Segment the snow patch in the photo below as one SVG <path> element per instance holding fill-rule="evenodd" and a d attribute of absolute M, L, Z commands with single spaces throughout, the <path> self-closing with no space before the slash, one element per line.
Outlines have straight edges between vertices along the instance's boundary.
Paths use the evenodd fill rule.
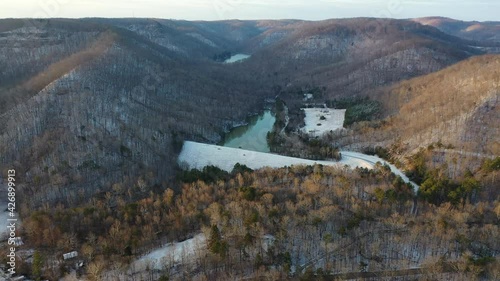
<path fill-rule="evenodd" d="M 134 264 L 136 270 L 143 270 L 147 268 L 153 268 L 159 270 L 163 269 L 166 266 L 187 262 L 194 259 L 193 258 L 200 250 L 206 248 L 206 239 L 203 234 L 199 234 L 194 237 L 181 242 L 174 243 L 170 243 L 165 246 L 154 251 L 138 259 Z"/>
<path fill-rule="evenodd" d="M 245 165 L 252 169 L 258 169 L 266 167 L 278 168 L 295 165 L 313 165 L 318 164 L 330 166 L 336 166 L 341 167 L 345 165 L 354 168 L 356 167 L 373 168 L 373 164 L 362 159 L 348 157 L 344 157 L 340 162 L 328 161 L 319 161 L 296 158 L 267 153 L 251 151 L 235 148 L 224 147 L 213 145 L 186 141 L 180 154 L 178 160 L 181 167 L 192 169 L 201 169 L 206 166 L 213 165 L 218 167 L 226 171 L 231 171 L 236 163 Z"/>
<path fill-rule="evenodd" d="M 305 94 L 304 95 L 304 99 L 302 100 L 307 101 L 312 100 L 314 97 L 314 95 L 309 93 Z"/>
<path fill-rule="evenodd" d="M 242 61 L 251 57 L 250 55 L 242 54 L 237 54 L 235 55 L 234 55 L 230 58 L 225 61 L 224 63 L 228 64 L 237 62 Z"/>
<path fill-rule="evenodd" d="M 339 109 L 319 108 L 304 108 L 305 116 L 305 126 L 301 129 L 307 133 L 315 135 L 322 135 L 328 132 L 343 128 L 345 117 L 346 109 L 337 110 Z"/>

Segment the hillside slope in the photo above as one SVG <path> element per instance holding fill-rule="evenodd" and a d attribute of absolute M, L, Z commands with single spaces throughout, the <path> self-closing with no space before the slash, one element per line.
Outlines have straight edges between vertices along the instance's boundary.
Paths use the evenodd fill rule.
<path fill-rule="evenodd" d="M 401 83 L 385 93 L 384 102 L 391 112 L 396 109 L 392 106 L 397 106 L 400 110 L 388 119 L 391 127 L 397 128 L 399 136 L 408 142 L 409 147 L 415 147 L 440 141 L 468 151 L 478 152 L 487 154 L 500 155 L 500 106 L 500 56 L 487 55 L 473 58 L 436 73 Z"/>
<path fill-rule="evenodd" d="M 376 90 L 368 91 L 365 94 L 382 103 L 384 107 L 382 120 L 355 124 L 350 132 L 337 134 L 338 143 L 356 148 L 379 146 L 387 147 L 395 158 L 401 160 L 418 152 L 421 148 L 434 147 L 432 160 L 435 166 L 445 164 L 451 169 L 457 168 L 463 172 L 477 168 L 483 160 L 500 155 L 500 92 L 500 55 L 486 55 L 474 57 L 434 73 L 402 82 L 389 87 L 383 87 Z"/>
<path fill-rule="evenodd" d="M 140 179 L 147 187 L 143 193 L 174 176 L 176 154 L 185 138 L 208 142 L 219 142 L 222 132 L 261 108 L 265 97 L 261 88 L 241 79 L 227 70 L 224 66 L 213 63 L 201 66 L 152 41 L 115 26 L 105 26 L 73 21 L 80 29 L 65 25 L 65 21 L 49 20 L 47 25 L 36 28 L 15 28 L 2 34 L 2 64 L 11 65 L 2 72 L 0 97 L 3 101 L 0 110 L 0 150 L 2 170 L 16 168 L 25 187 L 22 197 L 35 199 L 23 202 L 31 205 L 29 210 L 48 202 L 78 203 L 93 195 L 110 189 L 113 184 L 126 184 L 133 187 Z M 11 47 L 23 41 L 30 41 L 34 43 L 21 45 L 10 54 Z"/>
<path fill-rule="evenodd" d="M 206 64 L 216 55 L 228 51 L 234 54 L 240 52 L 252 54 L 252 59 L 233 67 L 239 76 L 249 80 L 257 80 L 270 85 L 284 88 L 291 85 L 300 87 L 311 85 L 326 87 L 326 94 L 328 98 L 359 94 L 367 89 L 386 85 L 406 79 L 434 72 L 471 56 L 488 52 L 488 43 L 463 39 L 440 31 L 436 28 L 407 20 L 358 18 L 356 19 L 328 20 L 315 22 L 295 20 L 271 21 L 244 21 L 192 22 L 155 19 L 86 19 L 85 22 L 111 25 L 138 35 L 173 52 L 177 56 L 184 59 L 202 61 Z"/>

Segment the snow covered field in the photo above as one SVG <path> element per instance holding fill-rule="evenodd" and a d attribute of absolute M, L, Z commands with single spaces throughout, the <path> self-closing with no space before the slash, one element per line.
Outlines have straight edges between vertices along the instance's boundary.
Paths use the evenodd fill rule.
<path fill-rule="evenodd" d="M 227 171 L 231 171 L 236 163 L 244 164 L 252 169 L 259 169 L 265 167 L 277 168 L 294 165 L 310 165 L 319 164 L 333 166 L 340 166 L 347 165 L 351 167 L 359 167 L 372 168 L 373 164 L 362 159 L 346 157 L 341 162 L 325 161 L 316 161 L 290 157 L 267 153 L 251 151 L 235 148 L 224 147 L 200 143 L 185 141 L 184 145 L 178 160 L 180 165 L 187 164 L 190 169 L 200 169 L 208 165 L 213 165 Z"/>
<path fill-rule="evenodd" d="M 419 189 L 417 185 L 409 181 L 403 172 L 379 157 L 367 155 L 360 153 L 345 151 L 341 151 L 342 156 L 342 160 L 338 162 L 330 161 L 318 161 L 289 157 L 268 153 L 250 151 L 236 148 L 232 148 L 186 141 L 179 157 L 178 161 L 181 166 L 185 165 L 190 169 L 201 169 L 208 165 L 213 165 L 227 171 L 231 171 L 236 163 L 245 165 L 252 169 L 259 169 L 265 167 L 279 168 L 294 165 L 309 165 L 320 164 L 330 166 L 337 166 L 341 167 L 346 165 L 352 168 L 360 167 L 372 169 L 377 162 L 384 164 L 388 164 L 393 172 L 397 175 L 401 176 L 405 182 L 409 182 L 413 185 L 415 189 Z"/>
<path fill-rule="evenodd" d="M 302 110 L 304 110 L 306 115 L 305 120 L 305 127 L 301 128 L 306 132 L 316 135 L 321 135 L 328 132 L 343 128 L 345 117 L 346 110 L 344 109 L 340 110 L 336 109 L 322 108 L 306 108 Z"/>
<path fill-rule="evenodd" d="M 419 186 L 410 180 L 403 172 L 393 165 L 379 157 L 375 156 L 368 155 L 356 152 L 345 151 L 341 151 L 342 156 L 343 158 L 358 159 L 372 164 L 372 168 L 377 162 L 379 162 L 384 165 L 388 165 L 393 173 L 399 176 L 403 179 L 404 182 L 409 183 L 413 186 L 415 192 L 418 190 Z"/>
<path fill-rule="evenodd" d="M 233 63 L 247 59 L 251 56 L 250 55 L 242 54 L 238 54 L 234 55 L 230 58 L 225 61 L 224 63 Z"/>
<path fill-rule="evenodd" d="M 8 198 L 8 190 L 7 181 L 1 178 L 0 179 L 0 241 L 7 240 L 9 236 L 9 230 L 6 228 L 9 223 L 8 219 L 18 219 L 17 223 L 16 221 L 16 226 L 20 228 L 20 222 L 17 214 L 17 212 L 15 217 L 10 217 L 9 215 L 9 211 L 7 210 L 9 201 L 7 200 Z"/>
<path fill-rule="evenodd" d="M 202 249 L 206 248 L 206 239 L 203 234 L 199 234 L 194 237 L 181 242 L 171 243 L 144 256 L 137 260 L 134 264 L 135 270 L 143 270 L 148 267 L 160 270 L 166 265 L 172 265 L 180 263 L 185 263 L 190 260 Z"/>
<path fill-rule="evenodd" d="M 200 233 L 194 237 L 181 242 L 170 243 L 165 246 L 155 250 L 139 258 L 130 265 L 131 273 L 143 272 L 149 269 L 163 270 L 167 267 L 175 267 L 175 265 L 182 264 L 186 265 L 196 260 L 196 256 L 203 257 L 203 255 L 206 251 L 206 238 L 204 234 Z M 271 245 L 275 242 L 276 238 L 271 235 L 263 235 L 261 241 L 262 248 L 267 251 Z"/>

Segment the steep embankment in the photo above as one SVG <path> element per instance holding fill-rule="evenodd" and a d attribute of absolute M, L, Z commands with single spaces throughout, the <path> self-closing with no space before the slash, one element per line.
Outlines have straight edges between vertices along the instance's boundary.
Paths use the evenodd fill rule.
<path fill-rule="evenodd" d="M 18 26 L 0 34 L 3 50 L 25 41 L 34 43 L 21 45 L 15 54 L 1 56 L 0 64 L 11 65 L 3 74 L 0 84 L 2 103 L 0 119 L 0 166 L 19 169 L 22 198 L 31 198 L 25 211 L 47 202 L 62 202 L 75 204 L 98 193 L 108 191 L 113 184 L 135 185 L 138 180 L 145 182 L 147 188 L 153 188 L 174 175 L 176 155 L 184 138 L 213 142 L 219 141 L 221 132 L 262 105 L 265 92 L 227 70 L 225 66 L 210 63 L 205 67 L 140 36 L 115 26 L 107 26 L 74 20 L 66 27 L 66 21 L 48 20 L 47 24 L 34 27 Z M 10 80 L 12 76 L 21 75 L 33 59 L 35 71 L 24 74 L 16 81 Z"/>
<path fill-rule="evenodd" d="M 403 160 L 424 148 L 433 148 L 432 167 L 445 166 L 449 171 L 451 176 L 456 177 L 470 170 L 476 170 L 484 159 L 500 156 L 500 106 L 500 55 L 486 55 L 472 58 L 454 65 L 441 71 L 366 93 L 383 104 L 385 116 L 379 121 L 359 123 L 352 126 L 352 131 L 342 132 L 337 135 L 338 142 L 344 146 L 364 147 L 383 146 L 387 148 L 395 159 Z"/>
<path fill-rule="evenodd" d="M 500 110 L 499 106 L 500 98 L 500 56 L 488 55 L 487 56 L 475 57 L 433 74 L 400 83 L 381 94 L 381 100 L 383 100 L 387 110 L 393 114 L 387 118 L 389 125 L 384 128 L 393 136 L 397 134 L 410 150 L 440 141 L 469 152 L 478 152 L 487 154 L 500 155 L 500 130 L 498 126 L 500 122 Z"/>
<path fill-rule="evenodd" d="M 0 20 L 0 70 L 0 97 L 2 101 L 0 105 L 0 114 L 4 113 L 14 105 L 25 101 L 56 79 L 80 64 L 95 58 L 113 42 L 113 34 L 104 32 L 102 28 L 96 27 L 91 29 L 81 28 L 75 28 L 71 25 L 66 25 L 64 29 L 59 27 L 66 23 L 54 21 L 54 24 L 49 26 L 43 22 L 38 25 L 31 25 L 29 21 L 15 20 Z"/>

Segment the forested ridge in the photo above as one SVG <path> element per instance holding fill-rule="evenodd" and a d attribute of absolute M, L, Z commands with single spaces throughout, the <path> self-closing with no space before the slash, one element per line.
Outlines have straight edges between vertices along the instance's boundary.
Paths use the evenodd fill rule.
<path fill-rule="evenodd" d="M 498 36 L 498 32 L 500 29 L 500 25 L 498 21 L 479 22 L 477 21 L 465 21 L 455 20 L 450 18 L 438 17 L 428 17 L 426 18 L 420 18 L 414 19 L 414 21 L 427 25 L 435 27 L 446 33 L 464 38 L 471 40 L 483 41 L 488 42 L 492 44 L 500 42 L 500 37 Z"/>
<path fill-rule="evenodd" d="M 31 246 L 45 254 L 43 276 L 50 278 L 58 277 L 72 267 L 70 263 L 54 264 L 49 261 L 70 250 L 78 250 L 88 264 L 87 275 L 88 280 L 110 280 L 119 276 L 134 280 L 156 279 L 161 276 L 177 280 L 231 280 L 235 277 L 310 280 L 314 275 L 317 280 L 338 274 L 356 272 L 386 272 L 423 267 L 423 273 L 417 273 L 419 280 L 472 280 L 479 279 L 496 280 L 500 273 L 497 259 L 500 249 L 498 237 L 500 213 L 497 186 L 486 183 L 499 176 L 498 158 L 495 165 L 488 164 L 474 173 L 481 183 L 474 197 L 459 202 L 429 203 L 426 196 L 416 196 L 411 188 L 402 182 L 382 165 L 371 171 L 364 169 L 351 170 L 319 166 L 302 166 L 254 171 L 238 166 L 230 174 L 213 167 L 181 179 L 186 182 L 178 192 L 166 186 L 148 192 L 149 182 L 141 182 L 132 186 L 114 185 L 112 190 L 77 207 L 67 208 L 60 205 L 24 214 L 24 231 Z M 193 256 L 184 256 L 180 262 L 169 260 L 156 261 L 163 270 L 148 269 L 144 271 L 132 266 L 135 256 L 168 241 L 181 241 L 202 232 L 208 240 Z M 23 272 L 30 272 L 31 268 L 29 262 L 21 267 Z M 489 196 L 493 193 L 497 194 L 495 199 Z"/>
<path fill-rule="evenodd" d="M 454 179 L 461 178 L 470 170 L 476 169 L 483 160 L 497 157 L 500 153 L 500 131 L 497 125 L 500 121 L 499 106 L 500 90 L 499 55 L 486 55 L 473 57 L 437 72 L 378 89 L 372 92 L 370 98 L 379 102 L 383 105 L 382 115 L 374 120 L 357 123 L 351 126 L 352 130 L 331 134 L 325 138 L 338 142 L 341 146 L 364 147 L 363 149 L 372 150 L 378 146 L 387 148 L 379 155 L 403 166 L 408 163 L 413 162 L 412 158 L 422 149 L 427 150 L 426 165 L 433 168 L 440 167 L 447 176 Z"/>

